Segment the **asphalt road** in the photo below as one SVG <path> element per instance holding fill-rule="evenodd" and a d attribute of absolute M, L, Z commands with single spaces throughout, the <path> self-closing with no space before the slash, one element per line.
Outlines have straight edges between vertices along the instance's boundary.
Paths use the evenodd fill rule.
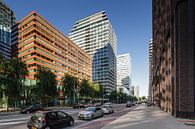
<path fill-rule="evenodd" d="M 105 117 L 98 118 L 92 121 L 80 120 L 78 120 L 77 115 L 79 111 L 84 110 L 82 109 L 63 108 L 57 108 L 53 110 L 60 110 L 72 115 L 73 116 L 75 120 L 75 124 L 73 126 L 69 127 L 62 128 L 65 129 L 99 129 L 101 128 L 110 122 L 116 119 L 122 115 L 123 115 L 130 111 L 133 107 L 131 108 L 127 108 L 126 109 L 125 104 L 115 104 L 113 105 L 115 109 L 115 113 L 106 115 L 103 116 Z M 30 118 L 32 114 L 22 114 L 16 113 L 18 114 L 10 114 L 4 115 L 0 114 L 0 129 L 27 129 L 26 124 L 29 119 Z"/>

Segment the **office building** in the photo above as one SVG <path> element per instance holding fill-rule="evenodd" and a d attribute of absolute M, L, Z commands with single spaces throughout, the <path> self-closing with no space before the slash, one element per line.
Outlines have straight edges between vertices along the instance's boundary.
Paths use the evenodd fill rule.
<path fill-rule="evenodd" d="M 75 23 L 69 35 L 70 39 L 72 40 L 88 53 L 90 54 L 93 60 L 92 69 L 93 81 L 99 83 L 104 87 L 104 91 L 109 94 L 111 91 L 116 90 L 116 62 L 117 44 L 116 35 L 112 26 L 105 12 L 103 11 L 87 17 L 80 20 Z"/>
<path fill-rule="evenodd" d="M 152 39 L 150 39 L 149 44 L 149 84 L 148 97 L 149 102 L 150 101 L 154 101 L 152 100 L 153 96 L 153 93 L 152 90 L 153 92 L 152 88 L 152 84 L 153 70 L 152 58 L 153 54 L 153 43 Z"/>
<path fill-rule="evenodd" d="M 152 84 L 154 96 L 154 103 L 158 106 L 163 110 L 169 112 L 173 115 L 177 117 L 184 117 L 186 118 L 195 117 L 195 37 L 195 1 L 193 0 L 153 0 L 153 55 L 153 80 Z"/>
<path fill-rule="evenodd" d="M 138 99 L 139 97 L 139 86 L 134 86 L 134 97 L 135 95 Z"/>
<path fill-rule="evenodd" d="M 122 54 L 117 56 L 117 87 L 125 87 L 130 93 L 131 83 L 131 66 L 132 66 L 130 54 L 128 53 L 126 54 Z"/>
<path fill-rule="evenodd" d="M 0 53 L 5 57 L 9 59 L 11 58 L 11 27 L 15 24 L 16 20 L 15 14 L 9 7 L 6 3 L 1 0 L 0 1 Z"/>
<path fill-rule="evenodd" d="M 12 39 L 12 44 L 13 48 L 17 48 L 18 56 L 21 60 L 26 62 L 29 70 L 29 74 L 26 80 L 26 85 L 32 85 L 36 84 L 35 75 L 39 66 L 43 66 L 49 68 L 57 76 L 58 84 L 58 89 L 62 89 L 60 82 L 61 78 L 66 74 L 76 77 L 81 80 L 84 79 L 92 80 L 92 60 L 90 55 L 89 55 L 77 45 L 68 38 L 40 15 L 34 11 L 28 15 L 20 21 L 12 28 L 13 32 Z M 60 97 L 64 97 L 62 92 Z"/>
<path fill-rule="evenodd" d="M 132 95 L 130 94 L 130 90 L 123 86 L 117 86 L 117 92 L 120 93 L 124 93 L 128 95 Z"/>

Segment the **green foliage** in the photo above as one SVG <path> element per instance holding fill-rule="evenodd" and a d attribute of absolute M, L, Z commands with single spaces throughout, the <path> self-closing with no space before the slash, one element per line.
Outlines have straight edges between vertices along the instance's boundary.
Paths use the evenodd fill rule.
<path fill-rule="evenodd" d="M 92 90 L 91 85 L 88 80 L 86 80 L 84 79 L 81 83 L 79 90 L 79 95 L 83 97 L 91 97 L 92 95 L 91 96 Z"/>
<path fill-rule="evenodd" d="M 2 98 L 3 96 L 7 98 L 8 100 L 8 108 L 11 104 L 14 107 L 16 107 L 16 102 L 19 101 L 20 97 L 20 92 L 22 88 L 23 82 L 23 81 L 28 74 L 28 72 L 26 64 L 18 59 L 19 58 L 13 58 L 10 60 L 8 60 L 1 56 L 2 60 L 0 62 L 0 97 Z"/>
<path fill-rule="evenodd" d="M 115 90 L 116 91 L 112 91 L 108 97 L 109 98 L 111 102 L 120 103 L 124 103 L 128 101 L 137 101 L 138 100 L 135 96 L 127 95 L 126 93 L 118 92 Z"/>
<path fill-rule="evenodd" d="M 81 83 L 79 90 L 80 97 L 83 98 L 81 97 L 88 98 L 99 98 L 101 97 L 102 87 L 99 83 L 95 83 L 88 81 L 90 80 L 85 80 L 85 78 Z"/>
<path fill-rule="evenodd" d="M 141 97 L 142 100 L 146 100 L 146 97 L 144 96 Z"/>
<path fill-rule="evenodd" d="M 78 79 L 70 75 L 67 74 L 66 73 L 62 79 L 62 82 L 63 86 L 64 96 L 65 94 L 68 98 L 69 103 L 72 104 L 73 103 L 73 99 L 74 93 L 75 91 L 75 98 L 77 95 L 76 96 L 77 92 L 77 91 L 79 84 L 79 83 Z"/>
<path fill-rule="evenodd" d="M 50 98 L 54 98 L 57 97 L 58 93 L 57 92 L 57 85 L 56 87 L 57 83 L 56 76 L 52 71 L 51 73 L 51 70 L 44 67 L 40 67 L 39 66 L 38 71 L 35 77 L 36 77 L 37 81 L 37 85 L 36 86 L 33 90 L 35 95 L 39 97 L 42 103 L 44 103 L 48 105 L 48 101 L 52 99 Z"/>

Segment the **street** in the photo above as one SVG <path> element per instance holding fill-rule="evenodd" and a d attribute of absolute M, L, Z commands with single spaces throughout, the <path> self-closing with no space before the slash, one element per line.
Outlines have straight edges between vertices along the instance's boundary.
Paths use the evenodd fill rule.
<path fill-rule="evenodd" d="M 75 121 L 75 122 L 74 126 L 69 127 L 65 127 L 65 129 L 70 129 L 74 128 L 83 129 L 89 129 L 93 127 L 93 128 L 98 129 L 103 127 L 110 122 L 114 120 L 123 115 L 132 109 L 134 107 L 130 108 L 126 108 L 125 105 L 125 104 L 115 104 L 113 105 L 115 109 L 115 113 L 106 115 L 103 116 L 105 117 L 98 118 L 92 121 L 80 120 L 78 120 L 77 115 L 79 111 L 84 110 L 82 109 L 78 109 L 68 108 L 62 109 L 64 108 L 58 108 L 58 111 L 59 110 L 63 111 L 73 116 Z M 27 122 L 31 116 L 31 114 L 22 114 L 16 113 L 18 114 L 2 115 L 0 113 L 0 129 L 25 129 L 27 128 L 26 125 Z M 57 109 L 56 107 L 54 110 L 57 110 Z"/>
<path fill-rule="evenodd" d="M 194 129 L 195 124 L 195 120 L 190 120 L 174 118 L 169 114 L 160 110 L 159 108 L 155 107 L 149 107 L 144 104 L 142 104 L 128 108 L 125 107 L 125 104 L 116 104 L 112 106 L 116 107 L 115 108 L 115 112 L 113 114 L 109 114 L 105 115 L 102 117 L 95 119 L 91 121 L 87 120 L 78 120 L 77 116 L 78 112 L 83 109 L 74 109 L 70 108 L 66 109 L 58 108 L 61 110 L 70 114 L 74 117 L 75 121 L 74 125 L 72 126 L 68 126 L 60 129 Z M 0 129 L 27 129 L 26 124 L 28 119 L 30 118 L 31 114 L 22 114 L 2 115 L 1 113 L 0 118 Z"/>

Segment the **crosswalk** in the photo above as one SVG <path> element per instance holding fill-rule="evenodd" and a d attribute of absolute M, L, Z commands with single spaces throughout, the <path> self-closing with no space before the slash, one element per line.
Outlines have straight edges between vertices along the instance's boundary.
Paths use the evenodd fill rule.
<path fill-rule="evenodd" d="M 5 125 L 11 125 L 25 123 L 29 120 L 30 116 L 30 115 L 19 114 L 17 115 L 1 116 L 0 119 L 0 128 Z"/>
<path fill-rule="evenodd" d="M 8 115 L 0 116 L 0 129 L 4 127 L 2 126 L 13 125 L 18 124 L 22 124 L 27 123 L 27 122 L 30 118 L 32 114 L 15 114 L 13 115 Z M 75 117 L 76 115 L 81 109 L 70 109 L 66 110 L 60 110 L 67 113 Z"/>

